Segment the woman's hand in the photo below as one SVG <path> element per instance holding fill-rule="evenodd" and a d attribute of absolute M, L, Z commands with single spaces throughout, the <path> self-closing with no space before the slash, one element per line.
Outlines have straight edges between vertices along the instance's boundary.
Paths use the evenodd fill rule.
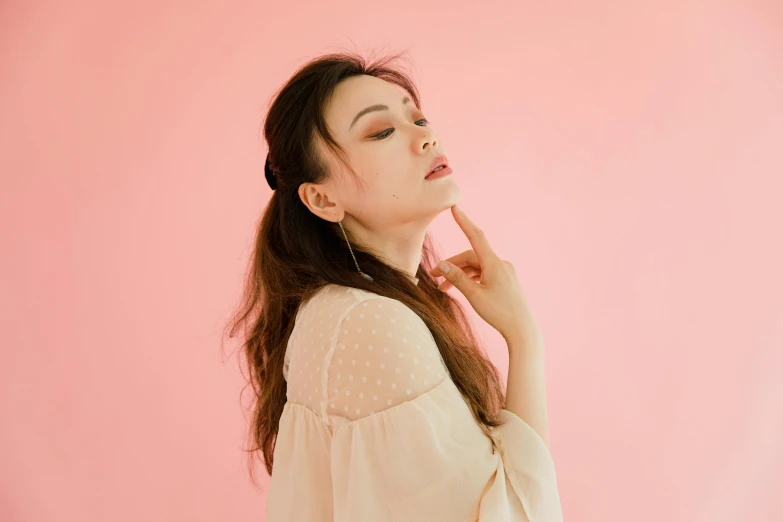
<path fill-rule="evenodd" d="M 444 292 L 453 285 L 463 294 L 479 316 L 501 333 L 506 340 L 540 340 L 540 332 L 519 284 L 513 265 L 509 262 L 499 258 L 490 246 L 483 231 L 479 228 L 454 204 L 452 211 L 455 220 L 467 237 L 473 248 L 442 261 L 429 271 L 432 276 L 443 276 L 446 280 L 438 288 Z M 448 273 L 440 266 L 447 263 Z"/>

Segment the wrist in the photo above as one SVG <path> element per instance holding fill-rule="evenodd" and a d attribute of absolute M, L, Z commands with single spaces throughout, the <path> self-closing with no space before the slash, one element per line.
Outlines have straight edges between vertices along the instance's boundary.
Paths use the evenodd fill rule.
<path fill-rule="evenodd" d="M 510 357 L 515 357 L 520 355 L 526 357 L 543 357 L 545 349 L 542 336 L 537 331 L 515 331 L 503 335 L 508 347 Z"/>

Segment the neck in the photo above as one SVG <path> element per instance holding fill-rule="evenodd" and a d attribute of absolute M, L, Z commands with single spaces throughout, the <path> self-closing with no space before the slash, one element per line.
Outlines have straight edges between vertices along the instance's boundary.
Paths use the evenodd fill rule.
<path fill-rule="evenodd" d="M 347 219 L 342 223 L 352 244 L 360 245 L 365 249 L 369 250 L 389 265 L 406 274 L 414 284 L 418 283 L 417 273 L 422 257 L 422 251 L 426 228 L 418 224 L 410 223 L 404 226 L 393 228 L 385 227 L 382 234 L 359 226 L 352 220 L 346 225 Z"/>

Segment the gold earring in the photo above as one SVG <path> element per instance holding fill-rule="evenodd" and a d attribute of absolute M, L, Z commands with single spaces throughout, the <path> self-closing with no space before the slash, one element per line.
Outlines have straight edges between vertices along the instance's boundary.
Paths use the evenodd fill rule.
<path fill-rule="evenodd" d="M 342 225 L 341 221 L 338 222 L 348 245 L 350 251 L 356 265 L 358 271 L 362 277 L 370 281 L 375 281 L 372 277 L 367 274 L 363 273 L 360 269 L 357 261 L 352 250 L 346 233 Z"/>

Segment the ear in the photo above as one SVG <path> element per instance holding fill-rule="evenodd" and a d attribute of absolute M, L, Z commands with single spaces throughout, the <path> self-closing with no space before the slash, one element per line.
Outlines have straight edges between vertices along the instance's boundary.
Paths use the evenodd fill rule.
<path fill-rule="evenodd" d="M 318 184 L 307 182 L 300 185 L 298 191 L 299 196 L 302 202 L 312 213 L 321 218 L 335 223 L 343 219 L 345 212 L 344 208 L 338 203 L 333 201 L 329 198 L 330 188 L 325 184 Z"/>

